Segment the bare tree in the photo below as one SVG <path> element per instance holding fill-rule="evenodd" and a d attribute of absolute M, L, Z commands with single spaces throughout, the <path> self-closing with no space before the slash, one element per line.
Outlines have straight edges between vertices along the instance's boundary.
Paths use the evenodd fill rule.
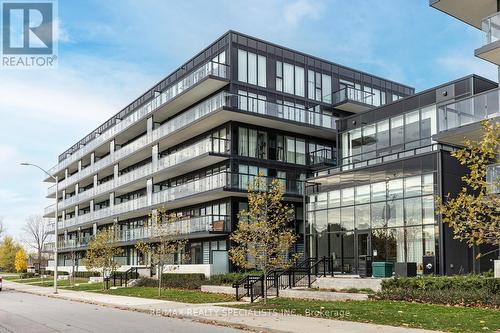
<path fill-rule="evenodd" d="M 37 253 L 39 269 L 41 269 L 41 265 L 43 257 L 43 249 L 46 243 L 49 236 L 47 232 L 47 221 L 43 219 L 40 215 L 31 215 L 26 219 L 26 223 L 23 229 L 26 234 L 27 239 L 26 240 L 27 245 L 34 249 Z"/>
<path fill-rule="evenodd" d="M 5 231 L 5 229 L 3 223 L 3 219 L 4 218 L 0 217 L 0 239 L 2 235 Z"/>

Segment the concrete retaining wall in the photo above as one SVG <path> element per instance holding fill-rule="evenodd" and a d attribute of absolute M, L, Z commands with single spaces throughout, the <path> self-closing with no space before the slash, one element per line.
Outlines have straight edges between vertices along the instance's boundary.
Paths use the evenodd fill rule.
<path fill-rule="evenodd" d="M 235 288 L 232 288 L 231 286 L 227 286 L 207 285 L 202 285 L 201 287 L 201 291 L 205 292 L 214 293 L 224 294 L 235 295 Z"/>
<path fill-rule="evenodd" d="M 337 292 L 318 291 L 302 290 L 286 289 L 284 290 L 280 290 L 279 295 L 280 297 L 302 299 L 308 299 L 317 300 L 334 301 L 357 300 L 368 300 L 368 294 L 349 293 Z"/>
<path fill-rule="evenodd" d="M 381 291 L 381 283 L 383 279 L 371 278 L 357 278 L 327 277 L 321 277 L 314 282 L 313 286 L 320 289 L 330 289 L 339 290 L 355 288 L 356 289 L 371 289 L 375 291 Z"/>

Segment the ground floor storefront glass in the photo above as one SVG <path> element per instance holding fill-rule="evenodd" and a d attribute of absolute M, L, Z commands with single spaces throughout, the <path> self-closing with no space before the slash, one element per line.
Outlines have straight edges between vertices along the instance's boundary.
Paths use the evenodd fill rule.
<path fill-rule="evenodd" d="M 307 229 L 308 250 L 311 257 L 333 257 L 333 271 L 343 273 L 357 273 L 361 264 L 364 260 L 399 262 L 415 262 L 419 271 L 422 271 L 423 256 L 437 256 L 439 230 L 434 208 L 435 182 L 433 172 L 420 175 L 399 178 L 375 183 L 335 189 L 327 192 L 315 193 L 308 196 Z"/>

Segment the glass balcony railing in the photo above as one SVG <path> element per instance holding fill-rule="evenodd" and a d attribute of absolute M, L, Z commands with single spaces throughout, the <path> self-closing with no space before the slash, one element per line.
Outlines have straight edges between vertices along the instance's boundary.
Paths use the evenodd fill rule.
<path fill-rule="evenodd" d="M 92 235 L 88 235 L 88 236 L 78 238 L 70 239 L 63 240 L 58 242 L 58 250 L 73 249 L 79 248 L 86 247 L 91 239 L 92 239 Z"/>
<path fill-rule="evenodd" d="M 478 122 L 500 116 L 500 89 L 495 89 L 448 104 L 444 105 L 438 107 L 438 125 L 439 131 L 445 131 L 473 123 Z"/>
<path fill-rule="evenodd" d="M 171 223 L 166 224 L 165 227 L 169 230 L 165 230 L 165 234 L 178 235 L 186 235 L 203 232 L 230 232 L 230 225 L 228 217 L 223 215 L 206 215 L 196 217 L 184 218 Z M 158 233 L 147 227 L 139 227 L 137 228 L 121 230 L 117 234 L 118 241 L 125 242 L 151 238 L 158 236 Z"/>
<path fill-rule="evenodd" d="M 336 128 L 336 122 L 337 118 L 327 114 L 296 107 L 281 104 L 273 103 L 258 99 L 237 95 L 232 95 L 222 92 L 195 106 L 163 124 L 152 132 L 141 137 L 90 165 L 81 171 L 63 180 L 59 184 L 59 189 L 65 188 L 76 182 L 97 172 L 101 169 L 109 165 L 134 154 L 138 151 L 146 148 L 156 142 L 176 132 L 189 126 L 194 122 L 211 113 L 225 106 L 231 107 L 243 111 L 269 116 L 302 124 L 317 126 L 332 130 Z M 55 192 L 55 186 L 48 187 L 48 195 L 53 195 Z"/>
<path fill-rule="evenodd" d="M 496 13 L 483 19 L 481 23 L 481 29 L 483 33 L 483 45 L 487 45 L 494 42 L 500 40 L 500 12 Z"/>
<path fill-rule="evenodd" d="M 59 189 L 62 189 L 76 182 L 80 179 L 87 177 L 112 163 L 114 163 L 123 158 L 132 154 L 137 151 L 146 147 L 154 142 L 159 140 L 175 132 L 188 126 L 195 121 L 210 113 L 215 111 L 226 105 L 227 97 L 225 93 L 220 93 L 199 104 L 168 121 L 156 129 L 149 135 L 145 135 L 111 154 L 97 161 L 93 164 L 69 177 L 59 182 Z M 55 194 L 55 184 L 47 189 L 48 196 Z"/>
<path fill-rule="evenodd" d="M 308 154 L 308 158 L 309 158 L 308 164 L 314 166 L 314 165 L 323 164 L 336 164 L 336 158 L 333 150 L 328 148 L 327 148 L 324 148 L 313 151 Z"/>
<path fill-rule="evenodd" d="M 88 200 L 94 196 L 99 195 L 116 188 L 146 177 L 152 177 L 154 173 L 167 170 L 167 169 L 182 163 L 209 153 L 222 154 L 229 154 L 231 145 L 229 140 L 222 138 L 215 138 L 209 137 L 163 157 L 158 160 L 156 167 L 151 163 L 149 163 L 119 176 L 116 180 L 111 180 L 96 187 L 92 188 L 66 199 L 58 205 L 60 209 L 64 209 L 70 206 L 75 205 L 83 201 Z M 48 206 L 45 210 L 45 215 L 52 214 L 55 212 L 55 204 Z"/>
<path fill-rule="evenodd" d="M 351 86 L 347 86 L 333 93 L 333 104 L 336 105 L 350 101 L 353 101 L 374 106 L 373 97 L 373 93 L 361 90 Z"/>
<path fill-rule="evenodd" d="M 336 129 L 336 121 L 338 118 L 325 113 L 322 113 L 294 106 L 269 102 L 261 99 L 239 95 L 232 95 L 231 98 L 230 106 L 235 107 L 242 111 L 246 111 L 300 123 L 303 124 L 312 125 L 329 129 Z"/>
<path fill-rule="evenodd" d="M 206 77 L 211 76 L 227 79 L 229 72 L 229 67 L 224 64 L 217 63 L 210 61 L 190 73 L 184 78 L 163 92 L 122 120 L 99 135 L 96 136 L 86 144 L 80 147 L 69 156 L 62 155 L 62 158 L 58 164 L 50 169 L 48 173 L 53 174 L 60 170 L 62 170 L 72 163 L 77 161 L 114 137 L 136 122 L 160 107 L 164 105 L 185 91 L 188 90 Z"/>
<path fill-rule="evenodd" d="M 98 210 L 67 219 L 63 222 L 60 222 L 60 230 L 64 227 L 74 226 L 84 224 L 93 221 L 109 218 L 116 215 L 138 210 L 146 210 L 155 207 L 161 206 L 167 203 L 182 199 L 193 195 L 202 194 L 206 192 L 215 190 L 244 191 L 248 190 L 248 185 L 254 182 L 256 175 L 243 174 L 239 173 L 222 172 L 212 175 L 152 193 L 150 202 L 147 195 L 124 202 L 114 204 L 113 206 L 102 208 Z M 300 180 L 283 179 L 277 178 L 284 186 L 286 195 L 301 196 L 304 192 L 304 182 Z M 264 177 L 264 190 L 272 181 L 274 177 Z"/>

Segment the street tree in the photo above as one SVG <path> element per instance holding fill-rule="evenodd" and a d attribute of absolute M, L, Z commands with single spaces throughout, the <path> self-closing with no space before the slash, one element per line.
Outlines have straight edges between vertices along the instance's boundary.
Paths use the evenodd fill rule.
<path fill-rule="evenodd" d="M 15 269 L 17 273 L 24 272 L 28 267 L 27 262 L 28 256 L 26 252 L 23 248 L 22 248 L 18 250 L 15 255 Z"/>
<path fill-rule="evenodd" d="M 151 236 L 150 242 L 140 242 L 136 244 L 136 248 L 143 256 L 147 261 L 148 257 L 151 265 L 157 268 L 158 276 L 158 296 L 161 296 L 162 275 L 167 264 L 173 269 L 178 268 L 179 262 L 188 259 L 184 251 L 187 244 L 187 240 L 181 237 L 182 231 L 182 222 L 173 214 L 168 213 L 165 209 L 161 208 L 151 214 L 149 221 L 149 225 L 145 226 L 150 230 Z M 176 262 L 176 255 L 178 260 Z"/>
<path fill-rule="evenodd" d="M 14 241 L 12 237 L 6 235 L 0 244 L 0 266 L 4 271 L 11 272 L 15 272 L 15 258 L 16 254 L 22 247 Z"/>
<path fill-rule="evenodd" d="M 498 177 L 490 183 L 486 180 L 488 166 L 499 162 L 500 148 L 500 122 L 484 121 L 482 125 L 482 137 L 477 141 L 465 139 L 463 148 L 451 153 L 459 162 L 469 170 L 462 178 L 464 185 L 461 190 L 456 196 L 452 196 L 448 193 L 443 201 L 437 197 L 437 211 L 442 215 L 442 221 L 450 226 L 454 233 L 454 238 L 466 242 L 469 247 L 485 244 L 500 246 L 500 196 L 489 190 L 500 185 Z M 487 254 L 478 254 L 479 257 Z"/>
<path fill-rule="evenodd" d="M 30 215 L 26 220 L 26 222 L 23 228 L 26 237 L 25 241 L 27 245 L 35 250 L 37 255 L 37 259 L 38 269 L 41 270 L 41 266 L 43 258 L 43 251 L 48 239 L 49 235 L 47 232 L 47 221 L 39 215 Z"/>
<path fill-rule="evenodd" d="M 115 257 L 120 255 L 124 251 L 120 248 L 113 228 L 99 230 L 94 237 L 89 242 L 84 260 L 84 264 L 89 271 L 100 271 L 103 278 L 103 290 L 106 289 L 105 278 L 114 273 L 121 265 L 115 260 Z"/>
<path fill-rule="evenodd" d="M 264 280 L 267 281 L 269 271 L 273 269 L 286 269 L 293 265 L 298 258 L 299 254 L 291 254 L 297 237 L 292 228 L 292 223 L 294 219 L 294 211 L 292 207 L 283 203 L 284 187 L 280 180 L 274 179 L 270 184 L 266 184 L 263 177 L 259 174 L 252 183 L 248 183 L 248 209 L 241 210 L 238 215 L 238 228 L 231 234 L 230 239 L 235 243 L 229 251 L 230 260 L 236 265 L 245 269 L 256 269 L 262 271 Z M 267 288 L 264 288 L 264 302 L 267 302 Z"/>

